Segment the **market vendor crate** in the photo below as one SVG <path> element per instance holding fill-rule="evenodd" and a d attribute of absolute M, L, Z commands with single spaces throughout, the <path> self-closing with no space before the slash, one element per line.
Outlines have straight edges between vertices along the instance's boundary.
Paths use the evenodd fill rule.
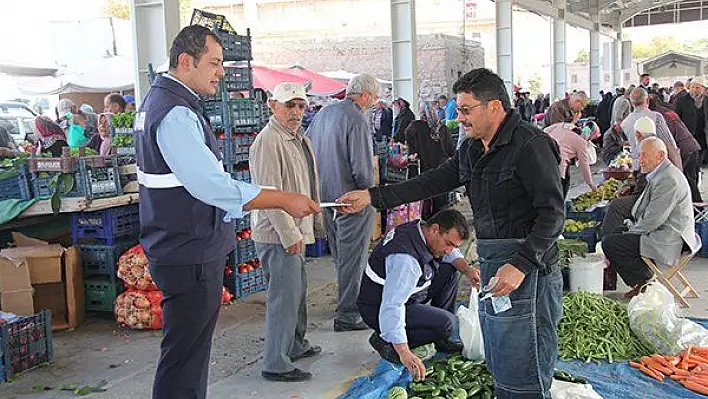
<path fill-rule="evenodd" d="M 261 127 L 268 119 L 264 120 L 266 114 L 263 108 L 267 108 L 263 103 L 249 99 L 229 100 L 229 108 L 231 120 L 231 125 L 240 127 L 251 126 Z"/>
<path fill-rule="evenodd" d="M 224 67 L 224 71 L 225 75 L 222 79 L 223 87 L 228 91 L 249 91 L 253 85 L 252 72 L 249 65 L 244 65 L 240 66 L 234 66 Z"/>
<path fill-rule="evenodd" d="M 60 192 L 60 197 L 86 197 L 90 199 L 103 198 L 116 196 L 122 194 L 122 188 L 117 163 L 117 159 L 114 157 L 109 158 L 97 157 L 101 159 L 101 162 L 89 161 L 82 159 L 78 160 L 78 168 L 73 174 L 73 188 L 68 192 Z M 34 197 L 50 197 L 56 189 L 56 182 L 55 178 L 58 172 L 32 172 L 32 186 Z"/>
<path fill-rule="evenodd" d="M 28 200 L 32 199 L 32 193 L 30 181 L 29 165 L 23 164 L 18 164 L 15 170 L 11 169 L 0 169 L 0 201 L 10 199 Z"/>
<path fill-rule="evenodd" d="M 252 178 L 251 175 L 250 170 L 242 167 L 237 169 L 233 167 L 231 167 L 232 171 L 230 172 L 233 179 L 244 182 L 251 183 Z"/>
<path fill-rule="evenodd" d="M 79 245 L 84 272 L 84 276 L 108 276 L 112 281 L 116 281 L 117 264 L 118 260 L 122 254 L 138 243 L 137 234 L 136 236 L 128 238 L 114 245 Z"/>
<path fill-rule="evenodd" d="M 250 214 L 246 214 L 243 218 L 235 219 L 235 232 L 239 232 L 251 227 L 251 220 Z"/>
<path fill-rule="evenodd" d="M 51 311 L 43 309 L 38 315 L 23 317 L 4 325 L 0 325 L 0 381 L 9 381 L 17 374 L 37 367 L 45 363 L 51 362 L 53 357 Z"/>
<path fill-rule="evenodd" d="M 119 238 L 127 236 L 136 238 L 140 231 L 139 207 L 136 203 L 124 206 L 111 208 L 104 210 L 92 212 L 73 213 L 71 219 L 72 243 L 76 245 L 83 243 L 83 239 L 94 239 L 105 245 L 115 245 Z"/>
<path fill-rule="evenodd" d="M 88 156 L 76 157 L 72 156 L 54 157 L 36 157 L 32 156 L 28 160 L 30 167 L 30 172 L 53 172 L 72 173 L 81 169 L 81 165 L 96 168 L 104 167 L 111 162 L 111 158 L 102 156 Z"/>
<path fill-rule="evenodd" d="M 257 267 L 253 271 L 240 273 L 228 273 L 225 277 L 225 286 L 234 296 L 235 300 L 242 300 L 251 295 L 267 289 L 267 283 L 264 275 L 264 271 L 263 267 Z"/>
<path fill-rule="evenodd" d="M 315 258 L 324 256 L 329 254 L 329 248 L 327 240 L 324 238 L 317 238 L 314 244 L 306 244 L 306 257 L 310 257 Z"/>
<path fill-rule="evenodd" d="M 224 128 L 224 115 L 223 111 L 224 107 L 222 101 L 208 101 L 203 103 L 203 108 L 205 114 L 209 120 L 212 129 L 220 129 Z"/>
<path fill-rule="evenodd" d="M 697 253 L 697 256 L 702 257 L 708 257 L 708 221 L 701 221 L 695 223 L 695 231 L 699 236 L 702 242 L 702 246 Z"/>
<path fill-rule="evenodd" d="M 588 228 L 578 232 L 563 232 L 562 234 L 564 238 L 569 239 L 578 239 L 583 241 L 587 243 L 588 247 L 588 252 L 593 253 L 596 251 L 596 247 L 598 240 L 598 232 L 597 228 Z"/>
<path fill-rule="evenodd" d="M 237 263 L 244 263 L 252 260 L 256 258 L 257 254 L 255 248 L 255 242 L 251 239 L 241 239 L 237 241 L 236 255 L 236 259 Z"/>
<path fill-rule="evenodd" d="M 607 206 L 596 206 L 593 210 L 589 211 L 572 211 L 572 201 L 569 200 L 565 202 L 566 214 L 566 219 L 570 219 L 584 221 L 595 221 L 598 223 L 602 223 L 605 215 Z"/>
<path fill-rule="evenodd" d="M 113 312 L 114 310 L 115 301 L 118 295 L 124 291 L 124 285 L 120 282 L 113 281 L 107 277 L 91 277 L 84 280 L 85 292 L 85 309 L 90 311 Z"/>
<path fill-rule="evenodd" d="M 386 165 L 384 179 L 389 182 L 396 182 L 403 181 L 407 180 L 408 174 L 408 168 L 406 167 L 402 168 L 391 165 Z"/>
<path fill-rule="evenodd" d="M 221 31 L 217 31 L 217 35 L 222 43 L 224 61 L 245 61 L 252 60 L 252 47 L 251 43 L 250 30 L 247 30 L 247 35 L 240 35 Z"/>

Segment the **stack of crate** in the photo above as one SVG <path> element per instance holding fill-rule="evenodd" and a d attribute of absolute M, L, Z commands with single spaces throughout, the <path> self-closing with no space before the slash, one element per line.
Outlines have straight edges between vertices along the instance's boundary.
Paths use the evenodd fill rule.
<path fill-rule="evenodd" d="M 121 255 L 130 248 L 137 244 L 140 226 L 138 205 L 134 204 L 92 212 L 74 213 L 71 220 L 72 238 L 73 244 L 80 247 L 85 279 L 85 304 L 86 310 L 93 311 L 112 312 L 116 297 L 123 291 L 124 286 L 117 276 L 117 262 Z"/>
<path fill-rule="evenodd" d="M 265 99 L 253 86 L 253 78 L 251 65 L 252 53 L 250 30 L 244 35 L 240 35 L 233 29 L 224 16 L 194 9 L 191 23 L 209 27 L 219 38 L 223 44 L 224 68 L 225 76 L 220 82 L 216 95 L 204 98 L 203 108 L 217 139 L 225 170 L 236 180 L 252 183 L 248 160 L 250 147 L 256 136 L 267 123 L 270 115 Z M 230 289 L 238 300 L 256 291 L 238 288 L 243 279 L 239 272 L 240 266 L 256 260 L 255 246 L 250 237 L 250 218 L 247 216 L 236 221 L 234 233 L 238 241 L 237 247 L 227 263 L 225 274 L 225 286 Z M 241 95 L 233 96 L 236 92 Z"/>

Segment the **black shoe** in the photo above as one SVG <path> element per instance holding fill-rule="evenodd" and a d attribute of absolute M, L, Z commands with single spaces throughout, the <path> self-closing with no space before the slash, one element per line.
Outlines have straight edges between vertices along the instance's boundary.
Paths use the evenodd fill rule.
<path fill-rule="evenodd" d="M 334 331 L 337 332 L 356 331 L 369 329 L 370 327 L 363 321 L 353 324 L 340 322 L 336 320 L 334 322 Z"/>
<path fill-rule="evenodd" d="M 370 337 L 369 340 L 370 345 L 377 351 L 382 358 L 392 363 L 397 364 L 401 364 L 400 359 L 398 354 L 393 347 L 393 345 L 382 340 L 375 330 Z"/>
<path fill-rule="evenodd" d="M 275 373 L 262 371 L 262 377 L 267 380 L 271 381 L 280 382 L 298 382 L 310 380 L 312 377 L 312 373 L 305 371 L 296 368 L 290 372 L 282 373 Z"/>
<path fill-rule="evenodd" d="M 438 352 L 452 353 L 454 354 L 462 352 L 463 348 L 463 344 L 459 342 L 453 341 L 449 339 L 446 339 L 435 342 L 435 347 Z"/>
<path fill-rule="evenodd" d="M 292 357 L 291 360 L 293 362 L 302 359 L 315 356 L 321 353 L 322 351 L 322 347 L 320 346 L 310 346 L 312 347 L 300 355 L 295 357 Z"/>

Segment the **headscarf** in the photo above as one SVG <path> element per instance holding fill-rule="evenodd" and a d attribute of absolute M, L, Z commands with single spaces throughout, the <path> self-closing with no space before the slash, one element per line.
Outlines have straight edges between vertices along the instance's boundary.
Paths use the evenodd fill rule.
<path fill-rule="evenodd" d="M 57 141 L 66 141 L 66 135 L 59 125 L 46 116 L 39 116 L 35 118 L 35 129 L 38 134 L 43 147 L 47 148 L 53 145 Z"/>
<path fill-rule="evenodd" d="M 433 112 L 432 108 L 429 103 L 425 102 L 421 102 L 420 109 L 420 120 L 425 121 L 428 125 L 434 134 L 437 133 L 439 122 L 436 112 Z"/>

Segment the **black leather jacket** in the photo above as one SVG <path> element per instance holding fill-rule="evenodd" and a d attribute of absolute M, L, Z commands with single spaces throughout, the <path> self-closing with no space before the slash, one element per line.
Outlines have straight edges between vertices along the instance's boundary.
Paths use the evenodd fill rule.
<path fill-rule="evenodd" d="M 468 139 L 464 141 L 459 151 L 449 160 L 437 168 L 424 173 L 413 179 L 393 185 L 370 188 L 373 207 L 382 208 L 392 208 L 401 204 L 433 197 L 464 185 L 467 190 L 474 216 L 475 235 L 479 239 L 526 238 L 525 242 L 517 254 L 508 261 L 526 274 L 535 268 L 544 275 L 558 268 L 558 250 L 555 242 L 562 230 L 564 219 L 564 203 L 559 170 L 560 155 L 558 146 L 552 138 L 521 118 L 515 110 L 510 110 L 489 146 L 489 151 L 485 153 L 481 141 Z"/>

